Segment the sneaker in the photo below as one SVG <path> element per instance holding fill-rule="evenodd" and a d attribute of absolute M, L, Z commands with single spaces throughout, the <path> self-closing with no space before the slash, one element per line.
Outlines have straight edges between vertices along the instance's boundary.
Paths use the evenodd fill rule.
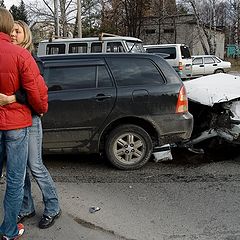
<path fill-rule="evenodd" d="M 20 238 L 24 233 L 25 229 L 24 230 L 24 225 L 20 223 L 18 223 L 17 227 L 18 225 L 18 235 L 17 236 L 13 238 L 9 238 L 5 236 L 2 237 L 2 240 L 16 240 Z"/>
<path fill-rule="evenodd" d="M 36 215 L 35 211 L 34 211 L 30 213 L 25 215 L 19 214 L 17 218 L 17 223 L 23 222 L 26 218 L 30 218 Z"/>
<path fill-rule="evenodd" d="M 53 216 L 49 216 L 43 215 L 39 223 L 39 228 L 44 229 L 52 226 L 57 218 L 59 218 L 61 214 L 61 209 L 57 214 Z"/>

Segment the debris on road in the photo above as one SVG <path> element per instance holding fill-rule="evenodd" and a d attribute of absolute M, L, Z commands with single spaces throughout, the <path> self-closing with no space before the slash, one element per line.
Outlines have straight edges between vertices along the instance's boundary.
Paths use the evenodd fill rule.
<path fill-rule="evenodd" d="M 170 144 L 167 144 L 162 146 L 154 152 L 153 153 L 154 159 L 153 157 L 154 162 L 159 162 L 171 160 L 173 159 L 171 152 L 171 149 Z"/>
<path fill-rule="evenodd" d="M 102 208 L 93 206 L 89 208 L 89 212 L 92 213 L 94 213 L 100 210 Z"/>

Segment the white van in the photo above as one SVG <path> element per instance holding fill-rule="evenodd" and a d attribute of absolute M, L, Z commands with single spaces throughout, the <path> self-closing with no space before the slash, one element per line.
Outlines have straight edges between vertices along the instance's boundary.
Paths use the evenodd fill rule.
<path fill-rule="evenodd" d="M 182 79 L 186 79 L 191 77 L 192 73 L 192 60 L 190 52 L 188 46 L 184 44 L 160 44 L 158 45 L 144 45 L 144 49 L 149 53 L 159 54 L 161 56 L 176 70 Z"/>
<path fill-rule="evenodd" d="M 56 54 L 66 54 L 87 53 L 95 53 L 118 52 L 133 52 L 131 53 L 145 52 L 142 44 L 142 40 L 132 37 L 112 35 L 113 34 L 101 34 L 99 37 L 81 38 L 54 39 L 46 40 L 41 41 L 38 46 L 37 55 L 42 56 Z"/>

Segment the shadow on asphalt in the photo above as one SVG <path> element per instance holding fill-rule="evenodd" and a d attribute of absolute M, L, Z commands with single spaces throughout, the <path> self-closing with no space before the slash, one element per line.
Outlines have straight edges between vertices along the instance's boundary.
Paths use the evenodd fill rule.
<path fill-rule="evenodd" d="M 73 170 L 78 168 L 82 166 L 86 166 L 90 168 L 96 168 L 104 170 L 104 169 L 108 170 L 113 168 L 109 162 L 104 158 L 98 154 L 57 154 L 55 155 L 45 155 L 44 154 L 43 159 L 46 164 L 47 165 L 51 165 L 52 167 L 56 167 L 61 166 L 61 168 L 72 168 Z"/>
<path fill-rule="evenodd" d="M 177 148 L 172 150 L 173 159 L 175 164 L 190 164 L 190 163 L 195 165 L 205 163 L 225 161 L 232 160 L 240 161 L 240 145 L 235 145 L 228 143 L 221 144 L 211 141 L 207 142 L 207 141 L 202 144 L 197 146 L 197 148 L 200 148 L 204 150 L 204 154 L 196 154 L 191 152 L 186 149 L 181 149 Z"/>
<path fill-rule="evenodd" d="M 240 145 L 235 146 L 231 144 L 221 144 L 207 141 L 203 144 L 196 147 L 204 149 L 205 154 L 196 154 L 191 152 L 186 149 L 180 148 L 173 148 L 172 151 L 173 160 L 160 162 L 160 164 L 167 165 L 180 166 L 184 166 L 188 165 L 189 167 L 196 166 L 208 163 L 226 161 L 240 161 Z M 58 155 L 44 155 L 44 162 L 54 168 L 61 166 L 61 169 L 72 169 L 74 172 L 74 169 L 80 169 L 83 167 L 89 169 L 97 169 L 103 171 L 120 171 L 113 167 L 107 160 L 107 159 L 97 154 L 85 155 L 87 154 L 60 154 Z M 158 168 L 159 163 L 155 163 L 152 159 L 142 168 L 155 168 L 154 164 Z M 141 169 L 137 170 L 141 172 Z"/>

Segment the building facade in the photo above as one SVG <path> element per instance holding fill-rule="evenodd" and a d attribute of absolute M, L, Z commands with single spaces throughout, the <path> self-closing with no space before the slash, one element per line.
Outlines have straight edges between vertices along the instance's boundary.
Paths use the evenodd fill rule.
<path fill-rule="evenodd" d="M 142 25 L 140 38 L 143 40 L 144 44 L 155 44 L 178 43 L 182 43 L 188 45 L 191 51 L 192 56 L 193 55 L 205 54 L 202 42 L 204 43 L 209 53 L 209 48 L 206 37 L 202 29 L 198 27 L 194 15 L 187 14 L 185 15 L 176 15 L 157 17 L 145 17 Z M 211 36 L 212 42 L 213 44 L 215 38 L 216 42 L 216 50 L 215 54 L 221 58 L 224 58 L 225 50 L 224 46 L 225 42 L 225 34 L 221 30 L 217 30 L 209 29 L 205 28 Z"/>

